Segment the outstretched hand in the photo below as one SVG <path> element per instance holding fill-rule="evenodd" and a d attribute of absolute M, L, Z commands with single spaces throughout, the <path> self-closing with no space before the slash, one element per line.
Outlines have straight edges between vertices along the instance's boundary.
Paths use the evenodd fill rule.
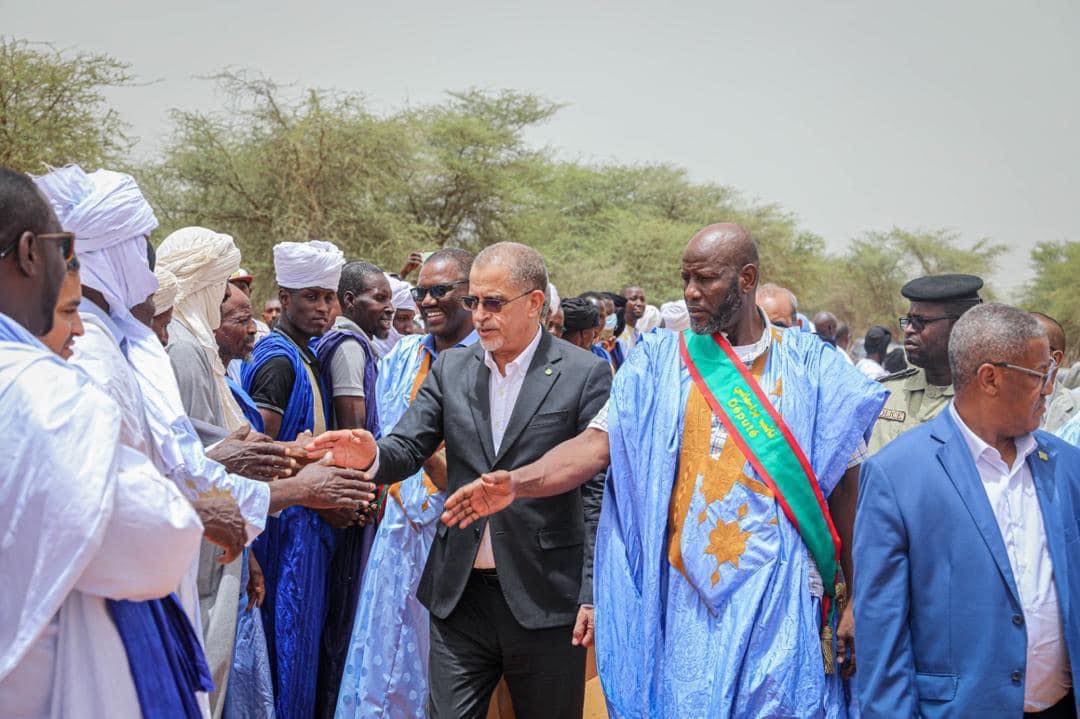
<path fill-rule="evenodd" d="M 441 520 L 447 526 L 457 526 L 463 530 L 479 519 L 503 510 L 511 504 L 516 497 L 516 490 L 509 471 L 499 470 L 481 476 L 458 490 L 446 500 Z"/>
<path fill-rule="evenodd" d="M 320 459 L 328 453 L 332 453 L 334 466 L 360 470 L 367 470 L 374 461 L 377 449 L 374 437 L 367 430 L 354 429 L 332 431 L 320 434 L 304 448 L 312 459 Z"/>

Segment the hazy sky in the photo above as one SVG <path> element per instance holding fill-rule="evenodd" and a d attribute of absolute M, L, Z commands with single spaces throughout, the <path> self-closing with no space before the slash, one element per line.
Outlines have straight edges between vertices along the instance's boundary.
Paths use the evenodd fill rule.
<path fill-rule="evenodd" d="M 969 240 L 989 236 L 1012 247 L 995 279 L 999 288 L 1015 287 L 1030 275 L 1026 251 L 1039 240 L 1080 239 L 1080 42 L 1080 2 L 759 2 L 708 0 L 681 3 L 587 2 L 360 1 L 186 0 L 142 3 L 0 0 L 3 34 L 107 53 L 132 63 L 140 78 L 158 82 L 112 93 L 116 106 L 141 140 L 140 153 L 156 150 L 169 128 L 169 108 L 214 109 L 222 103 L 210 83 L 195 78 L 228 66 L 258 69 L 278 81 L 362 92 L 381 109 L 438 100 L 447 89 L 511 88 L 538 93 L 568 106 L 530 139 L 554 147 L 567 159 L 673 162 L 689 169 L 694 178 L 732 185 L 751 197 L 781 203 L 836 249 L 864 229 L 953 227 Z"/>

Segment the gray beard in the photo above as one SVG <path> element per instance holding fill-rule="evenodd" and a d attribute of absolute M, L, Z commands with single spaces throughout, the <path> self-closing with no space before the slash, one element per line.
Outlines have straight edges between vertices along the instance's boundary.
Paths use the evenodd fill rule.
<path fill-rule="evenodd" d="M 745 297 L 740 291 L 736 282 L 731 287 L 719 312 L 711 316 L 705 322 L 696 322 L 692 316 L 690 322 L 691 329 L 695 334 L 710 335 L 723 332 L 726 327 L 730 326 L 732 320 L 741 310 L 745 302 Z"/>

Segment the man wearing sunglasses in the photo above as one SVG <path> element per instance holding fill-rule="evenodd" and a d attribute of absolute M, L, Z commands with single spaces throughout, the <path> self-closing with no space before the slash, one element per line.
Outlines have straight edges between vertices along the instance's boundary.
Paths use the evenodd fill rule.
<path fill-rule="evenodd" d="M 424 716 L 427 698 L 429 614 L 416 598 L 416 590 L 432 543 L 443 504 L 446 475 L 445 450 L 441 450 L 426 462 L 423 469 L 393 487 L 387 498 L 363 581 L 363 587 L 347 655 L 350 659 L 344 670 L 336 707 L 338 719 L 362 719 L 382 711 L 389 715 Z M 381 429 L 387 434 L 404 416 L 437 357 L 446 352 L 472 346 L 477 340 L 470 312 L 463 307 L 459 298 L 469 294 L 468 277 L 474 255 L 459 248 L 446 248 L 433 253 L 424 261 L 412 294 L 429 334 L 403 337 L 380 363 L 376 391 Z"/>
<path fill-rule="evenodd" d="M 439 525 L 416 595 L 431 613 L 428 717 L 483 717 L 500 676 L 506 679 L 517 717 L 581 717 L 584 698 L 585 647 L 592 635 L 592 551 L 603 489 L 603 474 L 596 474 L 587 482 L 551 497 L 522 503 L 465 530 Z M 480 341 L 470 349 L 442 354 L 419 389 L 413 403 L 391 433 L 380 440 L 371 473 L 378 483 L 397 482 L 415 473 L 445 440 L 448 491 L 455 491 L 482 474 L 533 462 L 554 446 L 584 430 L 608 397 L 612 375 L 605 362 L 549 335 L 539 322 L 548 281 L 544 260 L 534 249 L 515 243 L 497 243 L 476 257 L 469 276 L 469 293 L 459 299 L 470 312 Z M 357 436 L 356 466 L 370 465 L 374 451 L 370 437 Z M 333 449 L 335 461 L 340 461 L 338 438 L 330 437 L 312 446 Z"/>
<path fill-rule="evenodd" d="M 4 527 L 4 548 L 0 555 L 0 710 L 6 716 L 144 716 L 198 710 L 196 692 L 209 689 L 201 647 L 172 593 L 180 584 L 197 554 L 203 528 L 195 511 L 174 484 L 159 474 L 148 455 L 122 439 L 122 410 L 82 372 L 73 368 L 32 336 L 50 332 L 57 296 L 71 252 L 60 239 L 71 239 L 29 177 L 0 167 L 0 385 L 4 402 L 0 420 L 0 526 Z M 179 651 L 177 658 L 195 670 L 185 674 L 150 658 L 167 647 Z M 156 683 L 156 698 L 139 692 L 140 681 Z"/>
<path fill-rule="evenodd" d="M 867 446 L 872 455 L 908 430 L 932 419 L 944 409 L 953 396 L 952 380 L 948 356 L 948 343 L 953 326 L 962 314 L 982 302 L 978 294 L 984 283 L 979 277 L 961 274 L 945 274 L 914 279 L 903 286 L 900 293 L 911 302 L 908 313 L 899 319 L 908 361 L 913 367 L 881 378 L 890 395 L 879 417 Z"/>
<path fill-rule="evenodd" d="M 855 537 L 858 594 L 855 601 L 860 709 L 863 717 L 1077 717 L 1071 667 L 1080 666 L 1080 526 L 1080 450 L 1038 428 L 1057 373 L 1045 330 L 1026 311 L 991 302 L 967 312 L 954 326 L 948 347 L 955 398 L 938 417 L 904 434 L 863 465 Z"/>

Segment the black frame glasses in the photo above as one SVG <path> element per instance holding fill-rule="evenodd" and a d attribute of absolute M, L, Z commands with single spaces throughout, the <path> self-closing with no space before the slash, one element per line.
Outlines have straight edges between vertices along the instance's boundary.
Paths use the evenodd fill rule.
<path fill-rule="evenodd" d="M 945 315 L 934 317 L 925 317 L 918 315 L 908 315 L 898 318 L 898 322 L 901 329 L 905 329 L 910 325 L 914 332 L 920 332 L 927 325 L 939 321 L 948 319 L 953 320 L 959 319 L 959 315 Z"/>
<path fill-rule="evenodd" d="M 430 294 L 433 299 L 438 300 L 443 298 L 457 286 L 468 283 L 467 279 L 445 284 L 438 284 L 427 287 L 417 286 L 411 289 L 411 295 L 414 301 L 418 304 L 422 302 L 426 295 Z"/>
<path fill-rule="evenodd" d="M 521 298 L 529 295 L 538 290 L 530 290 L 518 296 L 507 300 L 499 298 L 484 298 L 482 299 L 472 295 L 467 295 L 460 298 L 460 302 L 465 309 L 472 312 L 476 311 L 481 307 L 486 311 L 490 313 L 500 313 L 505 306 Z"/>
<path fill-rule="evenodd" d="M 1045 392 L 1049 386 L 1052 386 L 1056 378 L 1056 374 L 1058 366 L 1055 360 L 1051 358 L 1050 365 L 1045 373 L 1019 365 L 1002 361 L 987 363 L 996 367 L 1008 368 L 1028 375 L 1040 378 L 1042 380 L 1041 391 Z"/>
<path fill-rule="evenodd" d="M 75 256 L 75 234 L 70 232 L 61 232 L 57 233 L 29 233 L 34 237 L 40 239 L 55 240 L 59 240 L 61 249 L 65 262 L 71 263 Z M 22 233 L 19 233 L 13 243 L 3 251 L 0 251 L 0 259 L 2 259 L 15 250 Z"/>

